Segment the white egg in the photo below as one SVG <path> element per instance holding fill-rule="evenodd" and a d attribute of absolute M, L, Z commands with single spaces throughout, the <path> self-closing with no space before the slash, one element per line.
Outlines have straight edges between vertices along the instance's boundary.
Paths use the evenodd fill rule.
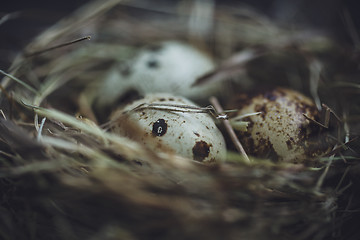
<path fill-rule="evenodd" d="M 218 90 L 218 83 L 192 87 L 192 84 L 200 77 L 213 70 L 215 65 L 211 58 L 201 51 L 187 44 L 175 41 L 166 41 L 150 47 L 142 48 L 134 58 L 114 67 L 101 85 L 96 86 L 96 91 L 99 96 L 96 103 L 96 108 L 99 108 L 110 105 L 123 95 L 130 90 L 135 90 L 141 95 L 149 93 L 165 92 L 183 96 L 193 99 L 205 99 Z"/>
<path fill-rule="evenodd" d="M 135 101 L 124 108 L 117 111 L 111 118 L 112 126 L 111 131 L 126 136 L 143 144 L 150 149 L 157 151 L 163 151 L 172 153 L 207 164 L 213 164 L 221 162 L 225 159 L 226 151 L 225 141 L 221 133 L 216 126 L 212 117 L 207 113 L 200 113 L 190 108 L 197 107 L 193 102 L 182 97 L 162 93 L 160 94 L 151 94 L 147 95 L 142 99 Z"/>

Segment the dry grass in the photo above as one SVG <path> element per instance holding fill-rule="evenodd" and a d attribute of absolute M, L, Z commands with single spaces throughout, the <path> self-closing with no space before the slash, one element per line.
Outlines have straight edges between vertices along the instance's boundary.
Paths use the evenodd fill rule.
<path fill-rule="evenodd" d="M 178 5 L 170 4 L 154 9 L 146 5 L 146 1 L 94 1 L 63 20 L 34 39 L 14 61 L 10 69 L 1 73 L 5 75 L 1 83 L 0 162 L 0 239 L 251 239 L 358 239 L 360 232 L 355 224 L 359 221 L 360 198 L 359 131 L 359 80 L 358 61 L 352 57 L 351 46 L 341 48 L 330 38 L 313 30 L 293 29 L 278 26 L 266 17 L 244 8 L 231 9 L 183 1 Z M 178 39 L 190 42 L 211 53 L 215 58 L 219 67 L 198 82 L 234 80 L 232 89 L 250 90 L 257 86 L 284 85 L 301 91 L 313 97 L 318 106 L 325 102 L 339 117 L 342 122 L 330 118 L 331 135 L 337 143 L 332 154 L 317 160 L 314 167 L 272 162 L 268 160 L 251 158 L 250 162 L 245 161 L 241 155 L 229 150 L 226 163 L 216 167 L 210 167 L 166 153 L 155 153 L 128 139 L 108 132 L 103 127 L 87 119 L 89 112 L 82 112 L 83 117 L 77 117 L 79 109 L 86 109 L 79 100 L 79 94 L 89 83 L 105 77 L 112 65 L 131 57 L 141 45 L 168 39 Z M 38 52 L 91 34 L 93 39 L 48 51 Z M 222 103 L 235 92 L 219 95 Z"/>

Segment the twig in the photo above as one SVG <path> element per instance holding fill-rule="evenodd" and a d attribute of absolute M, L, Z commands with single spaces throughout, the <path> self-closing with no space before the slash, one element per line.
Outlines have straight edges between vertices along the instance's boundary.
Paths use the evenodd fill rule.
<path fill-rule="evenodd" d="M 221 119 L 227 119 L 227 116 L 224 112 L 220 113 L 211 105 L 210 105 L 206 107 L 201 107 L 186 105 L 171 104 L 163 103 L 152 103 L 150 104 L 146 103 L 142 103 L 136 107 L 131 110 L 123 113 L 126 113 L 132 111 L 137 111 L 143 109 L 161 110 L 166 111 L 173 112 L 194 113 L 207 113 L 214 117 L 214 118 Z"/>
<path fill-rule="evenodd" d="M 322 106 L 325 110 L 326 111 L 325 114 L 324 124 L 321 123 L 313 119 L 312 119 L 305 114 L 302 115 L 308 120 L 322 127 L 327 129 L 329 128 L 330 118 L 330 114 L 333 114 L 337 121 L 339 122 L 343 122 L 337 114 L 329 107 L 325 104 L 322 104 Z"/>
<path fill-rule="evenodd" d="M 320 98 L 318 92 L 319 82 L 321 77 L 322 69 L 323 71 L 323 66 L 319 60 L 315 59 L 309 59 L 310 62 L 308 67 L 310 71 L 310 92 L 313 98 L 318 109 L 319 111 L 321 108 L 321 103 Z"/>
<path fill-rule="evenodd" d="M 338 193 L 341 185 L 342 185 L 343 182 L 345 178 L 349 172 L 350 168 L 350 166 L 348 166 L 345 170 L 342 176 L 341 177 L 341 178 L 334 191 L 336 193 Z"/>
<path fill-rule="evenodd" d="M 334 158 L 334 155 L 331 155 L 329 158 L 330 161 L 328 162 L 326 167 L 324 171 L 320 176 L 316 184 L 315 189 L 316 192 L 320 192 L 320 188 L 321 188 L 323 183 L 324 183 L 325 178 L 327 175 L 331 165 Z"/>
<path fill-rule="evenodd" d="M 236 148 L 243 156 L 247 163 L 249 163 L 251 162 L 244 149 L 236 135 L 233 129 L 230 124 L 229 120 L 225 119 L 223 119 L 223 123 L 225 127 L 225 128 L 234 144 Z M 215 97 L 211 97 L 209 100 L 212 105 L 213 105 L 217 112 L 223 112 L 223 110 L 220 104 L 216 98 Z"/>
<path fill-rule="evenodd" d="M 42 137 L 43 126 L 44 126 L 46 119 L 46 117 L 44 117 L 41 122 L 41 125 L 40 125 L 37 137 L 37 141 L 40 141 Z"/>
<path fill-rule="evenodd" d="M 31 57 L 42 54 L 43 53 L 59 48 L 73 44 L 79 42 L 86 40 L 90 40 L 91 38 L 91 36 L 86 36 L 75 40 L 73 40 L 69 42 L 63 43 L 49 48 L 41 50 L 31 53 L 25 53 L 24 56 L 27 57 Z"/>
<path fill-rule="evenodd" d="M 4 110 L 0 109 L 1 116 L 5 119 L 3 120 L 7 120 L 6 116 L 3 111 Z"/>
<path fill-rule="evenodd" d="M 38 93 L 37 90 L 32 87 L 21 80 L 12 75 L 7 73 L 2 70 L 0 70 L 0 73 L 6 76 L 7 77 L 8 77 L 21 85 L 31 91 L 36 94 Z"/>
<path fill-rule="evenodd" d="M 360 39 L 359 34 L 355 25 L 354 20 L 351 16 L 349 12 L 348 8 L 343 8 L 343 11 L 342 16 L 344 24 L 356 49 L 359 50 L 360 44 Z"/>
<path fill-rule="evenodd" d="M 20 12 L 14 12 L 12 13 L 6 14 L 0 18 L 0 25 L 1 25 L 11 19 L 13 19 L 17 17 L 18 17 L 19 13 Z"/>

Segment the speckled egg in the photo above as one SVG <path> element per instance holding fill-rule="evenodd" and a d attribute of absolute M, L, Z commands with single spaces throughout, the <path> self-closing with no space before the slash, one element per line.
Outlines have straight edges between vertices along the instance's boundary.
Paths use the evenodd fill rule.
<path fill-rule="evenodd" d="M 192 102 L 182 97 L 162 93 L 160 94 L 151 94 L 147 95 L 142 99 L 135 101 L 113 114 L 111 121 L 113 126 L 111 130 L 116 133 L 126 136 L 143 144 L 150 149 L 157 151 L 163 151 L 176 154 L 206 164 L 213 164 L 221 162 L 225 159 L 226 151 L 225 141 L 221 133 L 216 126 L 212 117 L 207 113 L 200 113 L 192 108 L 197 106 Z"/>
<path fill-rule="evenodd" d="M 211 71 L 215 68 L 215 63 L 208 55 L 196 48 L 188 44 L 177 41 L 165 41 L 140 49 L 134 58 L 122 62 L 113 67 L 103 82 L 94 88 L 100 97 L 96 100 L 96 108 L 101 108 L 110 104 L 130 90 L 134 90 L 141 95 L 163 92 L 184 96 L 193 100 L 206 98 L 215 92 L 219 90 L 218 83 L 207 84 L 200 86 L 192 86 L 193 83 L 200 77 Z"/>
<path fill-rule="evenodd" d="M 320 113 L 311 99 L 296 91 L 283 88 L 277 88 L 269 91 L 264 91 L 256 94 L 251 97 L 245 95 L 239 96 L 231 105 L 232 108 L 241 109 L 234 115 L 238 116 L 246 114 L 260 112 L 259 114 L 247 117 L 243 120 L 249 122 L 248 131 L 236 131 L 240 140 L 244 145 L 245 150 L 250 154 L 260 157 L 276 160 L 297 163 L 302 163 L 312 159 L 322 154 L 328 150 L 329 145 L 325 140 L 324 128 L 306 118 L 304 114 L 309 118 L 320 122 Z"/>

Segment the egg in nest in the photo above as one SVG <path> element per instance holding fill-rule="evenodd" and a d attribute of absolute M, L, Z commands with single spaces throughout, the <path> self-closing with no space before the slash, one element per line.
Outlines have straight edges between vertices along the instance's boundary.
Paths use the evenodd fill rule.
<path fill-rule="evenodd" d="M 224 160 L 226 153 L 225 141 L 221 133 L 216 126 L 212 116 L 206 112 L 196 109 L 202 109 L 189 100 L 183 97 L 174 96 L 170 94 L 163 93 L 159 94 L 148 94 L 143 98 L 131 103 L 114 113 L 111 118 L 112 126 L 111 131 L 118 134 L 128 137 L 141 143 L 148 148 L 156 152 L 160 151 L 172 153 L 206 164 L 214 164 Z"/>
<path fill-rule="evenodd" d="M 130 91 L 134 91 L 142 95 L 153 93 L 170 93 L 183 96 L 190 99 L 197 100 L 205 99 L 219 90 L 221 84 L 215 83 L 211 83 L 200 86 L 192 86 L 198 78 L 212 71 L 215 67 L 215 63 L 209 55 L 193 46 L 179 41 L 164 41 L 147 47 L 141 48 L 134 57 L 118 63 L 111 69 L 103 81 L 97 82 L 90 87 L 87 94 L 95 99 L 95 109 L 100 109 L 115 103 L 120 98 Z"/>
<path fill-rule="evenodd" d="M 250 97 L 245 95 L 239 96 L 231 103 L 229 107 L 239 109 L 233 117 L 239 116 L 252 113 L 259 113 L 245 118 L 244 120 L 249 122 L 247 131 L 236 131 L 237 136 L 243 144 L 246 151 L 250 154 L 259 157 L 288 162 L 299 163 L 304 163 L 321 155 L 329 150 L 329 144 L 326 137 L 325 129 L 310 119 L 320 122 L 320 114 L 314 103 L 311 99 L 296 91 L 284 88 L 276 88 L 272 90 L 259 92 Z"/>

